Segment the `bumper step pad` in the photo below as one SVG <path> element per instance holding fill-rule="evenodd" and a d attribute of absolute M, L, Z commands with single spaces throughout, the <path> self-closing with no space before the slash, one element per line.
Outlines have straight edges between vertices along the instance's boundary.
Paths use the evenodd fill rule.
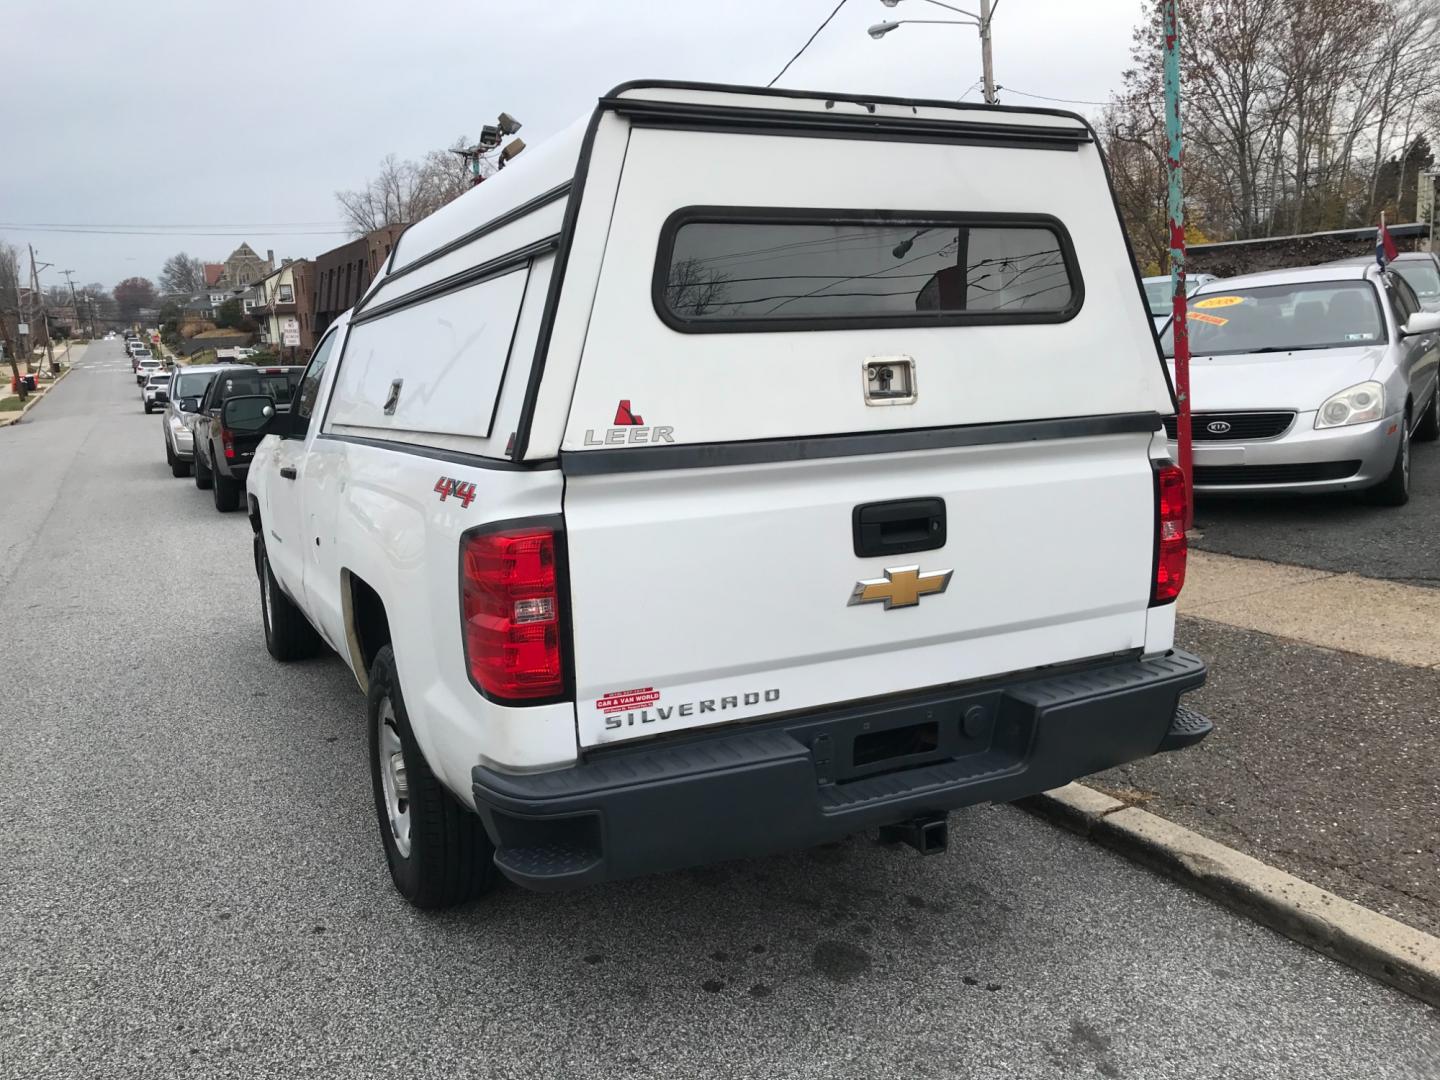
<path fill-rule="evenodd" d="M 1214 723 L 1194 709 L 1179 705 L 1168 731 L 1158 748 L 1159 752 L 1172 751 L 1189 747 L 1201 741 L 1214 730 Z"/>

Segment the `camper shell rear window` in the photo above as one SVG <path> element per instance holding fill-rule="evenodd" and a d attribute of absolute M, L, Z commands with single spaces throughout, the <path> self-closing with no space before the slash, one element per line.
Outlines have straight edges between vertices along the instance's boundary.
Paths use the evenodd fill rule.
<path fill-rule="evenodd" d="M 669 216 L 662 230 L 652 286 L 654 307 L 664 323 L 681 332 L 732 332 L 1060 322 L 1073 318 L 1083 302 L 1083 286 L 1069 234 L 1058 218 L 1040 214 L 909 212 L 712 206 L 684 208 Z"/>

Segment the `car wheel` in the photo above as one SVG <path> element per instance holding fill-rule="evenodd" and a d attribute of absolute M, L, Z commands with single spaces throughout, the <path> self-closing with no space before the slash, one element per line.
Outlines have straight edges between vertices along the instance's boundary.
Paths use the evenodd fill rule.
<path fill-rule="evenodd" d="M 209 490 L 213 482 L 212 473 L 197 454 L 194 461 L 194 479 L 196 488 L 202 490 Z"/>
<path fill-rule="evenodd" d="M 221 512 L 232 512 L 239 507 L 240 485 L 236 479 L 214 472 L 212 480 L 212 492 L 215 509 Z"/>
<path fill-rule="evenodd" d="M 371 774 L 379 827 L 390 873 L 397 890 L 415 907 L 431 909 L 454 906 L 487 891 L 495 884 L 494 849 L 477 816 L 450 794 L 429 769 L 409 723 L 391 645 L 381 647 L 369 673 L 368 710 Z"/>
<path fill-rule="evenodd" d="M 190 463 L 182 460 L 175 454 L 167 435 L 165 440 L 167 463 L 171 470 L 173 477 L 180 478 L 190 474 Z"/>
<path fill-rule="evenodd" d="M 147 415 L 153 413 L 153 406 L 148 402 L 144 402 L 143 407 L 144 411 Z"/>
<path fill-rule="evenodd" d="M 1437 384 L 1425 413 L 1416 429 L 1413 437 L 1417 441 L 1430 442 L 1440 438 L 1440 384 Z"/>
<path fill-rule="evenodd" d="M 256 567 L 260 588 L 263 625 L 267 650 L 274 659 L 284 662 L 310 658 L 320 653 L 323 642 L 316 631 L 296 605 L 286 596 L 275 581 L 263 540 L 258 536 L 254 540 Z"/>
<path fill-rule="evenodd" d="M 1405 505 L 1409 498 L 1411 462 L 1410 429 L 1410 416 L 1407 411 L 1402 420 L 1400 427 L 1400 444 L 1397 450 L 1395 462 L 1389 475 L 1379 484 L 1369 490 L 1368 494 L 1372 502 L 1378 505 L 1397 507 Z"/>

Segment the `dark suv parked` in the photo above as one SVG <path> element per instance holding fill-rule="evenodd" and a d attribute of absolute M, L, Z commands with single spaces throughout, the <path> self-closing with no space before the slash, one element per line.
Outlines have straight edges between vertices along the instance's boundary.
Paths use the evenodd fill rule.
<path fill-rule="evenodd" d="M 262 437 L 259 433 L 232 431 L 224 426 L 221 415 L 224 402 L 235 396 L 266 395 L 275 402 L 278 411 L 286 411 L 304 369 L 299 366 L 270 367 L 236 366 L 218 371 L 210 383 L 193 423 L 194 455 L 194 478 L 197 489 L 212 489 L 215 508 L 224 513 L 238 508 L 249 463 Z"/>

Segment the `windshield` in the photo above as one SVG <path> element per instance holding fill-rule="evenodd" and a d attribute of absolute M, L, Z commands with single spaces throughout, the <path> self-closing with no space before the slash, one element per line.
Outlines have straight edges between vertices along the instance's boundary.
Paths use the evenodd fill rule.
<path fill-rule="evenodd" d="M 149 377 L 149 385 L 154 386 L 164 385 L 169 383 L 171 377 L 167 374 L 156 374 Z"/>
<path fill-rule="evenodd" d="M 1432 264 L 1425 262 L 1397 262 L 1391 265 L 1411 287 L 1422 301 L 1440 300 L 1440 275 Z"/>
<path fill-rule="evenodd" d="M 176 394 L 180 397 L 202 397 L 213 377 L 213 373 L 187 373 L 179 376 L 176 383 Z"/>
<path fill-rule="evenodd" d="M 231 397 L 263 394 L 278 402 L 288 402 L 302 372 L 299 367 L 283 372 L 227 372 L 224 376 L 224 383 L 221 389 L 220 400 L 227 400 Z"/>
<path fill-rule="evenodd" d="M 1210 292 L 1192 299 L 1188 316 L 1191 355 L 1213 355 L 1334 348 L 1382 343 L 1387 335 L 1374 287 L 1364 281 L 1298 283 Z M 1167 327 L 1161 339 L 1166 357 L 1173 356 L 1173 328 Z"/>
<path fill-rule="evenodd" d="M 1145 292 L 1150 311 L 1153 316 L 1164 316 L 1169 315 L 1172 309 L 1172 295 L 1170 282 L 1167 280 L 1144 283 Z"/>

